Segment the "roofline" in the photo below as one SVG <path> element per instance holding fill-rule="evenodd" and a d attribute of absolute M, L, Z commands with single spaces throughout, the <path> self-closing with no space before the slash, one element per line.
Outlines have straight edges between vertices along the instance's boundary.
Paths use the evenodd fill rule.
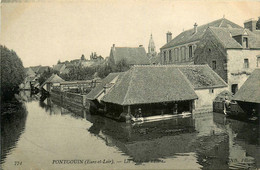
<path fill-rule="evenodd" d="M 219 88 L 228 87 L 228 85 L 222 85 L 220 86 L 215 86 L 203 87 L 199 87 L 193 89 L 195 90 L 201 90 L 206 89 Z"/>
<path fill-rule="evenodd" d="M 180 46 L 181 47 L 187 45 L 189 45 L 191 43 L 197 43 L 202 39 L 196 39 L 198 40 L 194 40 L 184 44 L 179 44 L 174 46 L 163 48 L 165 47 L 161 47 L 160 50 L 163 49 L 167 49 Z"/>
<path fill-rule="evenodd" d="M 199 98 L 197 96 L 196 98 L 181 100 L 173 100 L 158 102 L 146 103 L 142 103 L 128 104 L 120 103 L 122 104 L 111 102 L 107 102 L 101 99 L 102 102 L 108 103 L 115 104 L 123 106 L 129 106 L 130 105 L 131 106 L 136 105 L 147 104 L 151 104 L 166 103 L 177 102 L 186 101 L 195 100 Z"/>
<path fill-rule="evenodd" d="M 212 70 L 213 74 L 214 74 L 225 84 L 228 88 L 228 85 L 216 72 L 210 68 L 208 64 L 206 64 L 206 68 L 207 67 Z"/>
<path fill-rule="evenodd" d="M 253 101 L 249 101 L 238 99 L 233 98 L 233 100 L 237 101 L 242 102 L 255 103 L 260 104 L 260 100 L 259 102 Z"/>
<path fill-rule="evenodd" d="M 244 28 L 239 25 L 225 18 L 221 18 L 216 20 L 215 20 L 204 24 L 197 27 L 197 28 L 208 25 L 210 23 L 215 22 L 220 20 L 224 21 L 222 20 L 227 20 L 240 27 L 242 27 L 240 29 Z M 175 38 L 174 38 L 169 42 L 162 46 L 160 49 L 164 49 L 164 45 L 165 46 L 177 37 L 179 35 L 184 32 L 187 32 L 193 30 L 193 28 L 186 30 L 180 33 L 176 36 L 175 37 Z M 218 27 L 213 27 L 215 28 L 220 28 Z M 222 24 L 221 22 L 220 26 Z M 208 28 L 210 27 L 209 25 Z M 210 26 L 212 27 L 214 26 Z"/>

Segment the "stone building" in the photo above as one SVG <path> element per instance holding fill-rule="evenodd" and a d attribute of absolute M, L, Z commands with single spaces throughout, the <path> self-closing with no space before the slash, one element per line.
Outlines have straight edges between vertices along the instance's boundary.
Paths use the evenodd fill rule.
<path fill-rule="evenodd" d="M 224 80 L 228 83 L 229 90 L 234 93 L 241 87 L 248 77 L 256 67 L 260 67 L 260 37 L 259 32 L 253 24 L 255 24 L 254 20 L 249 20 L 244 23 L 245 28 L 234 28 L 212 27 L 208 27 L 199 43 L 197 43 L 197 48 L 194 53 L 195 55 L 194 60 L 194 64 L 207 64 Z"/>
<path fill-rule="evenodd" d="M 242 28 L 242 27 L 224 18 L 221 19 L 199 26 L 195 23 L 193 28 L 186 31 L 184 31 L 178 35 L 173 39 L 172 38 L 172 33 L 170 32 L 169 31 L 166 35 L 166 39 L 167 41 L 165 45 L 160 48 L 161 56 L 161 64 L 193 64 L 194 58 L 194 52 L 197 46 L 197 44 L 202 38 L 205 33 L 206 29 L 209 27 L 233 28 Z"/>
<path fill-rule="evenodd" d="M 150 63 L 145 50 L 143 46 L 141 45 L 138 47 L 115 47 L 115 44 L 113 44 L 110 51 L 110 55 L 108 59 L 108 63 L 111 65 L 115 65 L 119 63 L 119 62 L 123 60 L 129 65 L 149 65 Z"/>

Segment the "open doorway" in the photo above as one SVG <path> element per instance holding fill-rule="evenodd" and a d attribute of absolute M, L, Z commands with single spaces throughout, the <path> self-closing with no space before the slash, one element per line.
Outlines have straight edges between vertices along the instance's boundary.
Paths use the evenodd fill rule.
<path fill-rule="evenodd" d="M 234 95 L 238 90 L 238 84 L 232 84 L 231 87 L 231 91 Z"/>

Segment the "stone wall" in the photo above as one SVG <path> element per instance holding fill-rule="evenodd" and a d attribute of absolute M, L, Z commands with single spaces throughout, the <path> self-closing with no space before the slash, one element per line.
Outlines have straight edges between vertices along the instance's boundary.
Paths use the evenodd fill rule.
<path fill-rule="evenodd" d="M 228 84 L 230 91 L 231 89 L 232 84 L 238 84 L 238 89 L 240 88 L 250 75 L 257 66 L 257 57 L 260 53 L 260 50 L 255 50 L 249 49 L 251 50 L 246 49 L 242 50 L 229 49 L 228 51 L 227 49 L 227 68 L 228 72 L 227 74 L 228 80 Z M 244 65 L 244 59 L 248 59 L 249 63 L 249 68 L 245 68 Z"/>
<path fill-rule="evenodd" d="M 228 87 L 222 87 L 224 88 L 220 88 L 204 89 L 199 89 L 195 90 L 196 95 L 197 93 L 198 98 L 199 99 L 195 100 L 195 110 L 199 110 L 204 108 L 205 109 L 209 111 L 213 111 L 213 102 L 214 100 L 218 95 L 220 93 L 223 91 L 228 89 Z"/>
<path fill-rule="evenodd" d="M 195 44 L 199 41 L 194 41 L 196 42 L 192 42 L 185 44 L 183 44 L 176 46 L 161 50 L 161 63 L 164 64 L 193 64 L 194 56 L 194 52 L 196 48 L 197 45 Z M 192 56 L 189 56 L 189 46 L 193 47 L 192 48 Z"/>
<path fill-rule="evenodd" d="M 226 68 L 227 62 L 226 51 L 224 48 L 210 31 L 207 31 L 204 36 L 202 40 L 198 43 L 197 49 L 195 51 L 194 65 L 204 64 L 208 64 L 226 83 L 227 81 L 227 66 Z M 213 60 L 216 64 L 216 68 L 213 68 Z"/>

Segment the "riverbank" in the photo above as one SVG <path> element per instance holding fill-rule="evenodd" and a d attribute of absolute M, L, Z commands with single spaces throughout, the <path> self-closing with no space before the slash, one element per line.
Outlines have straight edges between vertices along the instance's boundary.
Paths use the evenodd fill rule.
<path fill-rule="evenodd" d="M 6 101 L 1 102 L 1 116 L 2 116 L 6 114 L 11 114 L 17 112 L 17 108 L 18 109 L 21 107 L 22 103 L 23 102 L 19 101 L 16 97 L 13 97 L 13 99 Z"/>

